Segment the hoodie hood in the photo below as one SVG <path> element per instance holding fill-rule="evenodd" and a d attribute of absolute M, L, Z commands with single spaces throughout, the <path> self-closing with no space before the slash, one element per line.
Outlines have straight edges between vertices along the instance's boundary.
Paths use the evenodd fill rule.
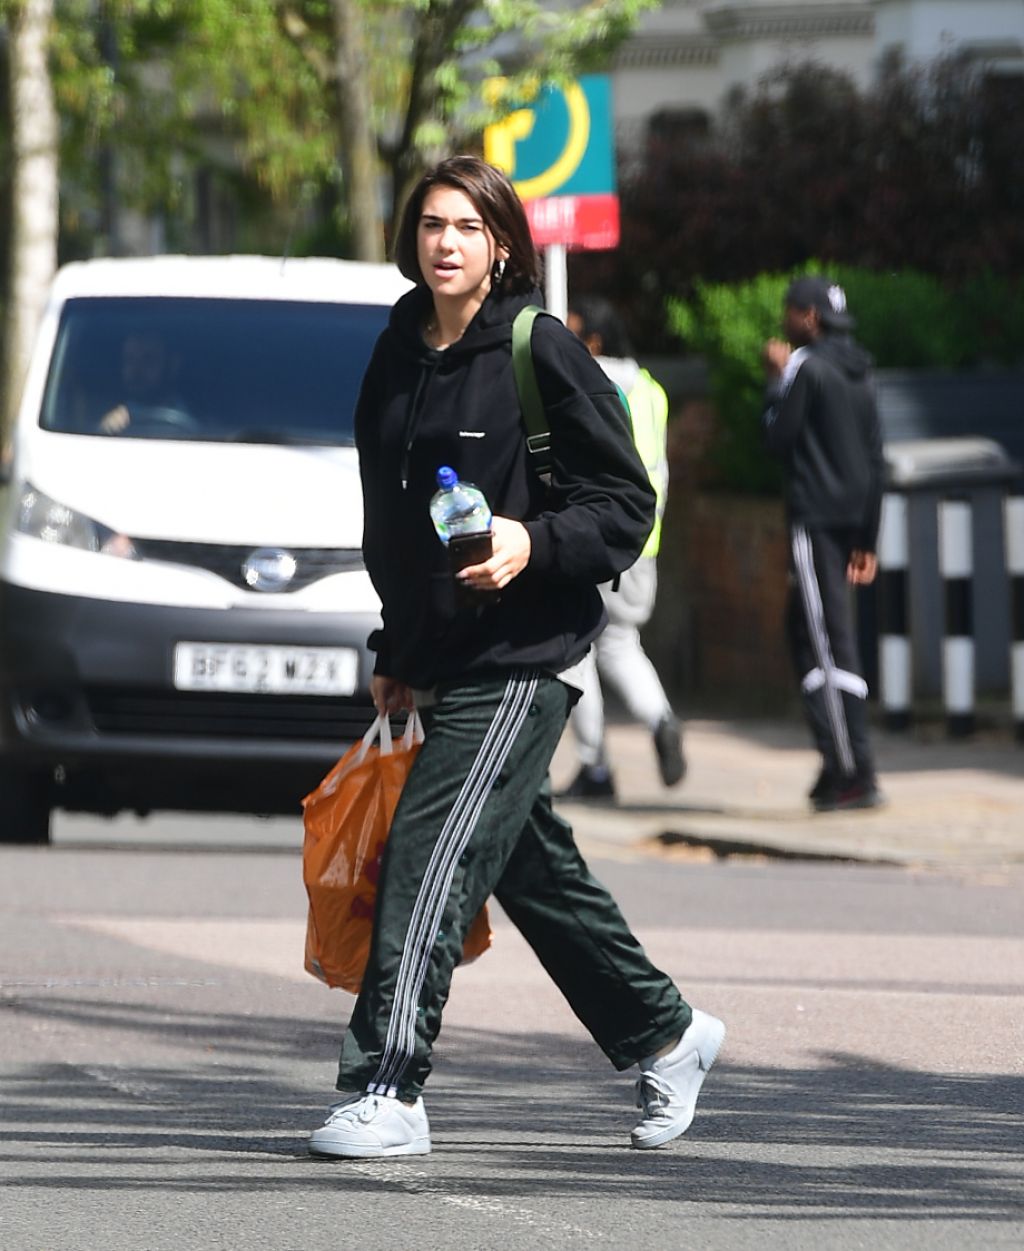
<path fill-rule="evenodd" d="M 768 448 L 782 459 L 785 473 L 785 494 L 789 521 L 811 530 L 827 528 L 845 532 L 850 547 L 873 552 L 878 530 L 884 465 L 880 427 L 868 354 L 847 334 L 829 333 L 793 353 L 781 386 L 770 388 L 761 422 Z"/>
<path fill-rule="evenodd" d="M 826 333 L 816 341 L 815 348 L 820 354 L 850 379 L 857 380 L 865 378 L 872 368 L 873 361 L 869 354 L 847 333 Z"/>
<path fill-rule="evenodd" d="M 417 359 L 434 360 L 440 355 L 450 358 L 467 355 L 509 340 L 511 322 L 520 310 L 530 305 L 543 306 L 543 298 L 539 290 L 535 289 L 529 293 L 514 295 L 503 292 L 500 287 L 492 289 L 458 341 L 440 353 L 425 342 L 422 329 L 432 307 L 432 294 L 426 285 L 418 285 L 399 299 L 392 309 L 388 325 L 403 350 Z"/>

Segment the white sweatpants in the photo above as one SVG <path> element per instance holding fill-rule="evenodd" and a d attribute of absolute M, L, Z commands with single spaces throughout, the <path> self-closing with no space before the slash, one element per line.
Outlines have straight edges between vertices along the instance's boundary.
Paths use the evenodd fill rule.
<path fill-rule="evenodd" d="M 672 714 L 671 706 L 655 669 L 640 644 L 639 629 L 649 618 L 653 609 L 657 587 L 656 560 L 642 557 L 621 576 L 617 592 L 610 582 L 599 587 L 608 613 L 608 624 L 574 674 L 574 680 L 582 688 L 582 695 L 572 711 L 570 721 L 581 765 L 593 767 L 604 764 L 604 708 L 601 681 L 609 682 L 622 699 L 632 717 L 653 731 L 663 718 Z"/>

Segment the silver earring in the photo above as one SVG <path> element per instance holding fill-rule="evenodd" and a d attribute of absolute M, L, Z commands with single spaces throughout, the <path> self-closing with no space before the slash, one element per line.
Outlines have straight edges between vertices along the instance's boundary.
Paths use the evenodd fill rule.
<path fill-rule="evenodd" d="M 492 270 L 492 281 L 495 285 L 499 285 L 502 281 L 506 267 L 506 263 L 505 259 L 498 259 L 495 263 Z"/>

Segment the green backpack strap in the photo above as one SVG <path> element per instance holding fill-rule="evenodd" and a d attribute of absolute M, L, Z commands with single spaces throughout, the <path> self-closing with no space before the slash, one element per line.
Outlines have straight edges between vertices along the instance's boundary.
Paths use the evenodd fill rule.
<path fill-rule="evenodd" d="M 551 476 L 551 444 L 550 431 L 535 371 L 532 350 L 532 331 L 536 317 L 544 311 L 538 306 L 530 305 L 519 311 L 512 324 L 512 353 L 515 382 L 526 433 L 526 442 L 531 464 L 538 476 L 547 484 Z"/>
<path fill-rule="evenodd" d="M 531 464 L 538 477 L 548 486 L 551 480 L 552 466 L 550 430 L 536 375 L 532 351 L 532 338 L 533 326 L 537 316 L 545 311 L 538 306 L 530 305 L 521 309 L 512 322 L 512 353 L 515 382 L 526 434 L 526 442 Z M 616 390 L 627 418 L 631 421 L 630 407 L 625 392 L 616 384 Z"/>

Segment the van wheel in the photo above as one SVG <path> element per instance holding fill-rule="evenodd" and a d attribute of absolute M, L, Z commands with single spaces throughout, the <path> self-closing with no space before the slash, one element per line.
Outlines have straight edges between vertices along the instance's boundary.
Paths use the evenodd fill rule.
<path fill-rule="evenodd" d="M 50 800 L 45 779 L 14 768 L 9 762 L 0 762 L 0 844 L 47 844 L 50 839 Z"/>

